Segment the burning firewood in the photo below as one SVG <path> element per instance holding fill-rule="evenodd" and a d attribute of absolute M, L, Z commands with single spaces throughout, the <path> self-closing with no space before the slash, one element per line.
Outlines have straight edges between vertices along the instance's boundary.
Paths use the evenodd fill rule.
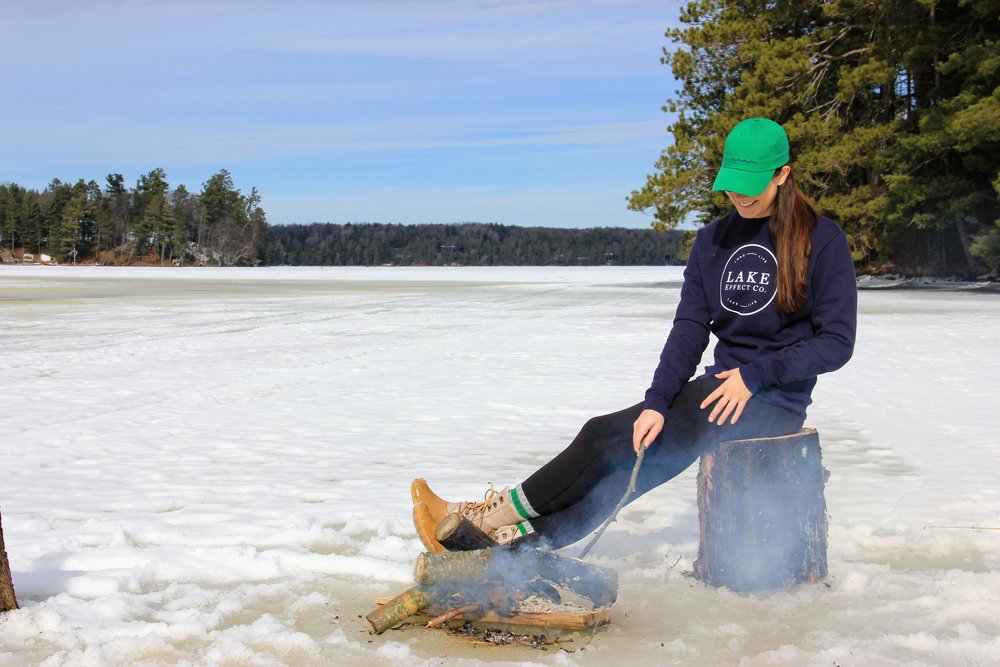
<path fill-rule="evenodd" d="M 450 551 L 463 551 L 488 548 L 498 546 L 497 542 L 467 519 L 461 514 L 456 512 L 450 514 L 438 524 L 435 533 L 435 539 Z"/>
<path fill-rule="evenodd" d="M 431 603 L 431 599 L 418 587 L 412 587 L 403 593 L 381 605 L 366 617 L 370 625 L 370 634 L 379 634 L 405 620 L 411 616 L 419 612 Z"/>
<path fill-rule="evenodd" d="M 512 590 L 524 590 L 536 577 L 562 586 L 592 601 L 595 606 L 605 606 L 617 600 L 617 572 L 575 559 L 562 557 L 550 552 L 527 548 L 513 550 L 501 547 L 494 547 L 461 552 L 424 553 L 418 557 L 415 576 L 417 582 L 424 586 L 453 590 L 463 582 L 476 581 L 492 581 Z"/>
<path fill-rule="evenodd" d="M 471 613 L 480 609 L 480 605 L 476 604 L 471 604 L 453 608 L 444 613 L 437 616 L 429 621 L 426 625 L 427 628 L 434 628 L 439 626 L 454 618 L 466 613 Z"/>
<path fill-rule="evenodd" d="M 479 609 L 483 618 L 504 618 L 517 613 L 519 602 L 533 595 L 555 601 L 559 596 L 555 589 L 561 587 L 590 600 L 594 607 L 607 607 L 617 598 L 617 573 L 613 570 L 540 550 L 525 548 L 514 550 L 503 547 L 491 548 L 460 552 L 422 553 L 417 559 L 415 578 L 418 585 L 385 603 L 367 616 L 372 634 L 379 634 L 431 606 L 445 610 L 436 612 L 442 614 L 458 607 Z"/>
<path fill-rule="evenodd" d="M 590 601 L 594 608 L 606 607 L 616 600 L 618 584 L 616 571 L 526 546 L 515 548 L 499 544 L 460 514 L 452 513 L 438 525 L 435 536 L 438 542 L 452 551 L 422 553 L 417 560 L 415 574 L 417 586 L 386 602 L 367 616 L 372 634 L 379 634 L 412 616 L 428 609 L 435 616 L 428 625 L 434 627 L 454 618 L 474 614 L 483 619 L 518 618 L 532 625 L 548 626 L 545 613 L 518 614 L 521 602 L 531 597 L 559 604 L 561 600 L 559 589 L 564 589 L 569 597 L 580 596 Z M 605 609 L 602 615 L 557 614 L 553 627 L 592 627 L 596 624 L 609 622 Z"/>

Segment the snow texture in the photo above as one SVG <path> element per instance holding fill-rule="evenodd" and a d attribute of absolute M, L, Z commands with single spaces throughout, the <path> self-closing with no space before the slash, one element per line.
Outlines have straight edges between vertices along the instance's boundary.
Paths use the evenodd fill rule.
<path fill-rule="evenodd" d="M 4 266 L 0 270 L 0 509 L 20 609 L 0 616 L 0 667 L 142 665 L 741 665 L 991 665 L 1000 663 L 1000 416 L 1000 294 L 962 290 L 874 290 L 861 292 L 858 348 L 849 366 L 820 380 L 806 424 L 819 430 L 829 470 L 830 575 L 826 582 L 756 596 L 709 588 L 683 575 L 696 556 L 698 536 L 694 469 L 625 508 L 587 559 L 619 570 L 622 586 L 611 624 L 582 651 L 476 648 L 441 632 L 411 628 L 369 638 L 362 621 L 377 596 L 398 594 L 411 584 L 413 563 L 422 549 L 411 525 L 408 483 L 419 475 L 453 499 L 481 497 L 488 480 L 500 485 L 519 481 L 567 444 L 587 418 L 641 401 L 670 323 L 681 280 L 680 268 L 180 269 Z"/>

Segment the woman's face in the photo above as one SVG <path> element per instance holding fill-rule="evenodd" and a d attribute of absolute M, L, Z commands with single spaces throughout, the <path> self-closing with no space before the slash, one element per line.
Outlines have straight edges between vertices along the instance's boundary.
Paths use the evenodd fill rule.
<path fill-rule="evenodd" d="M 749 219 L 768 217 L 773 210 L 778 191 L 778 187 L 784 183 L 790 172 L 790 166 L 783 166 L 780 171 L 768 184 L 767 188 L 757 196 L 749 196 L 726 190 L 726 194 L 735 206 L 740 216 Z"/>

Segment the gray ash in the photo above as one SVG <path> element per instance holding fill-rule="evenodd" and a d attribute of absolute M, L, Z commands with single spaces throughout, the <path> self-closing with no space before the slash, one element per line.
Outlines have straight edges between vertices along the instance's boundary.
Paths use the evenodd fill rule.
<path fill-rule="evenodd" d="M 485 642 L 501 646 L 514 644 L 536 648 L 542 648 L 551 643 L 545 634 L 538 635 L 518 634 L 499 628 L 479 628 L 471 621 L 465 621 L 461 626 L 452 628 L 453 632 L 476 637 Z"/>

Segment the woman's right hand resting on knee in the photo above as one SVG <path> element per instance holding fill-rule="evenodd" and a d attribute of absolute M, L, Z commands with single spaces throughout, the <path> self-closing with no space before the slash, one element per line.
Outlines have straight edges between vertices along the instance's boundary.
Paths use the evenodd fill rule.
<path fill-rule="evenodd" d="M 664 416 L 660 413 L 654 410 L 648 409 L 644 409 L 634 423 L 633 428 L 633 445 L 634 451 L 638 454 L 640 448 L 645 449 L 653 442 L 660 433 L 664 424 Z"/>

